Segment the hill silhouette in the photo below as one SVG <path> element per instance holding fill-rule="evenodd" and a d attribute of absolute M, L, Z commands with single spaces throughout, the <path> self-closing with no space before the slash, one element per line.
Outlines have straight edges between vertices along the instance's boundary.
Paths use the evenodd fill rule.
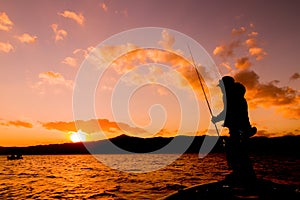
<path fill-rule="evenodd" d="M 125 135 L 120 136 L 107 140 L 102 140 L 91 142 L 86 142 L 57 144 L 41 145 L 22 147 L 0 147 L 0 155 L 7 155 L 19 153 L 25 155 L 42 155 L 77 154 L 91 154 L 87 149 L 93 149 L 93 153 L 103 154 L 109 154 L 124 153 L 117 150 L 109 149 L 109 145 L 112 143 L 120 148 L 130 152 L 141 153 L 149 153 L 160 149 L 171 142 L 174 138 L 157 137 L 151 138 L 143 138 L 133 137 Z M 300 155 L 300 136 L 285 136 L 283 137 L 270 138 L 264 137 L 254 137 L 249 140 L 249 149 L 251 153 L 268 154 L 281 154 Z M 196 136 L 189 147 L 184 153 L 198 153 L 203 142 L 205 136 Z M 218 140 L 211 152 L 224 152 L 223 141 L 227 137 L 223 136 L 218 139 Z M 183 144 L 193 138 L 189 136 L 177 136 L 178 144 Z M 179 149 L 173 148 L 159 152 L 162 153 L 181 153 Z M 210 139 L 215 139 L 214 136 L 206 136 Z"/>

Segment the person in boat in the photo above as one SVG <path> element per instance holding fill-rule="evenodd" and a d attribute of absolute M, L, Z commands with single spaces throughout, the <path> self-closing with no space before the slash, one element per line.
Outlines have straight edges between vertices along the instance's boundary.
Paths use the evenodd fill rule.
<path fill-rule="evenodd" d="M 229 137 L 225 143 L 227 162 L 230 169 L 232 169 L 232 173 L 225 178 L 230 181 L 238 181 L 246 183 L 252 183 L 256 181 L 256 176 L 250 159 L 247 150 L 247 142 L 250 137 L 254 135 L 257 131 L 256 127 L 252 127 L 249 120 L 248 111 L 248 105 L 246 100 L 244 96 L 246 92 L 246 88 L 240 83 L 235 81 L 233 77 L 229 76 L 224 76 L 219 82 L 218 86 L 220 87 L 223 94 L 224 110 L 218 115 L 212 117 L 211 121 L 214 123 L 224 120 L 223 126 L 229 128 Z"/>
<path fill-rule="evenodd" d="M 7 156 L 7 159 L 10 160 L 14 160 L 23 159 L 22 155 L 20 154 L 15 154 L 17 155 L 14 154 L 12 155 Z"/>

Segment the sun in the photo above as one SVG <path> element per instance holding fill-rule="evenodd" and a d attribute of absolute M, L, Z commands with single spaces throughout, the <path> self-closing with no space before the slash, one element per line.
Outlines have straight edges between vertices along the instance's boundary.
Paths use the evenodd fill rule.
<path fill-rule="evenodd" d="M 71 141 L 75 143 L 78 142 L 82 142 L 86 141 L 86 134 L 84 133 L 80 130 L 76 131 L 78 132 L 71 132 L 71 135 L 69 136 Z"/>

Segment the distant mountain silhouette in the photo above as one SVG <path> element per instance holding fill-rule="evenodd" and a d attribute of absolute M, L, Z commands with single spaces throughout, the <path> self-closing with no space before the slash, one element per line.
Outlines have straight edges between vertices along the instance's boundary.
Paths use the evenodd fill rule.
<path fill-rule="evenodd" d="M 105 154 L 123 153 L 115 149 L 108 149 L 111 142 L 120 148 L 130 152 L 143 153 L 153 152 L 160 149 L 171 142 L 174 138 L 173 137 L 169 138 L 162 137 L 146 138 L 131 137 L 126 135 L 122 135 L 108 140 L 103 140 L 91 142 L 86 142 L 57 144 L 41 145 L 25 147 L 0 147 L 0 155 L 9 155 L 19 153 L 23 155 L 44 155 L 67 154 L 91 154 L 87 149 L 92 150 L 92 153 L 107 153 Z M 264 154 L 287 154 L 300 155 L 300 136 L 285 136 L 283 137 L 270 138 L 264 137 L 254 137 L 249 140 L 249 148 L 250 152 Z M 198 153 L 205 136 L 196 136 L 185 153 Z M 227 138 L 223 136 L 218 139 L 218 140 L 211 152 L 223 152 L 224 149 L 222 141 Z M 182 144 L 192 139 L 190 136 L 176 136 L 178 144 Z M 178 148 L 171 148 L 159 153 L 181 153 Z M 214 136 L 206 136 L 213 139 Z"/>

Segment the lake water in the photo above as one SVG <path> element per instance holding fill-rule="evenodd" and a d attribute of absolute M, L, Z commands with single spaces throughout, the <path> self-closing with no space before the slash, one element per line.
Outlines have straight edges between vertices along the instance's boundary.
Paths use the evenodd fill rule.
<path fill-rule="evenodd" d="M 104 199 L 157 199 L 165 196 L 179 189 L 197 184 L 220 180 L 224 179 L 224 176 L 229 173 L 226 163 L 225 155 L 221 153 L 219 154 L 210 154 L 200 160 L 197 154 L 187 154 L 183 155 L 173 163 L 159 170 L 146 173 L 133 173 L 136 169 L 132 168 L 132 172 L 125 172 L 109 168 L 100 162 L 91 155 L 60 155 L 24 156 L 23 160 L 8 161 L 5 156 L 0 156 L 0 199 Z M 252 156 L 253 163 L 258 177 L 280 183 L 295 185 L 300 186 L 300 158 L 288 156 Z M 108 161 L 114 157 L 131 163 L 131 155 L 101 155 L 103 159 Z M 159 158 L 165 158 L 172 155 L 144 155 Z M 143 158 L 138 161 L 143 163 Z"/>

